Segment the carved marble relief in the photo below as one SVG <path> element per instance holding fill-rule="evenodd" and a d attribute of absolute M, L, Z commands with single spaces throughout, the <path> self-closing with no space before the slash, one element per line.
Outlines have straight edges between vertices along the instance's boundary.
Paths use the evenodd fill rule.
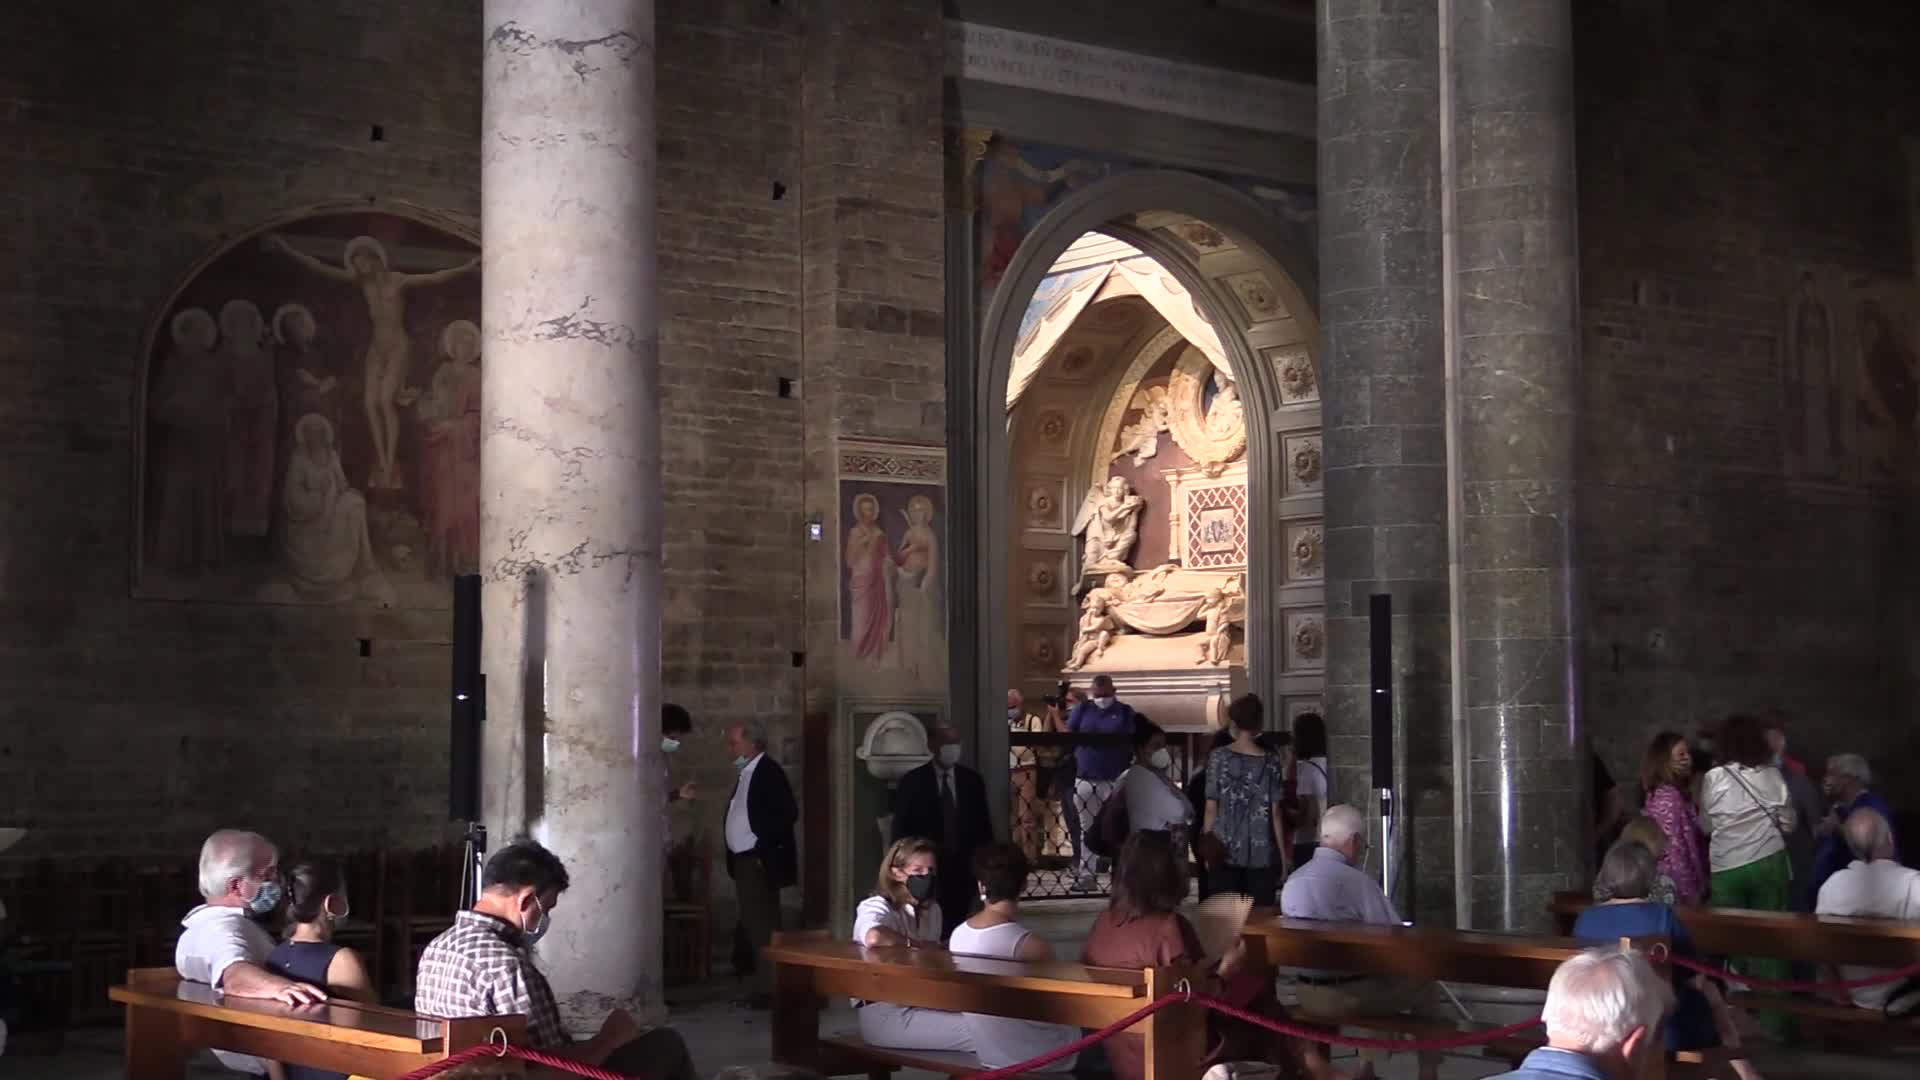
<path fill-rule="evenodd" d="M 316 210 L 247 233 L 204 261 L 174 294 L 146 345 L 135 593 L 145 597 L 267 603 L 353 603 L 432 608 L 448 604 L 447 578 L 477 568 L 479 539 L 480 362 L 478 247 L 464 230 L 413 212 Z"/>

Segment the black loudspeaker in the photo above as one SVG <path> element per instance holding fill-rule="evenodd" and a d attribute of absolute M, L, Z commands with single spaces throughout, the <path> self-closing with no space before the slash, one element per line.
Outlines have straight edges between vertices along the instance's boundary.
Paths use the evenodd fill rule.
<path fill-rule="evenodd" d="M 480 669 L 481 631 L 481 577 L 476 574 L 456 576 L 453 585 L 453 630 L 449 764 L 449 813 L 452 820 L 473 821 L 480 817 L 480 751 L 481 725 L 484 713 L 484 684 Z"/>
<path fill-rule="evenodd" d="M 1370 701 L 1373 786 L 1377 789 L 1393 787 L 1392 731 L 1393 727 L 1393 669 L 1391 624 L 1392 604 L 1390 594 L 1374 594 L 1370 596 L 1369 617 L 1370 643 Z"/>

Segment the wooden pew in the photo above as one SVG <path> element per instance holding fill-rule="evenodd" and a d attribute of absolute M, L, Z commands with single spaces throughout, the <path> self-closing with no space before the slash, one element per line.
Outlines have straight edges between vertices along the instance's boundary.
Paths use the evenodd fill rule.
<path fill-rule="evenodd" d="M 496 1030 L 514 1044 L 525 1044 L 525 1017 L 512 1016 L 443 1020 L 394 1009 L 343 1003 L 296 1009 L 268 1000 L 227 997 L 204 984 L 182 981 L 171 967 L 129 970 L 126 983 L 110 988 L 109 998 L 125 1007 L 125 1076 L 132 1080 L 181 1080 L 189 1056 L 198 1049 L 220 1049 L 319 1068 L 383 1078 L 400 1075 L 488 1041 Z"/>
<path fill-rule="evenodd" d="M 1791 960 L 1803 964 L 1841 964 L 1894 969 L 1920 962 L 1920 922 L 1841 917 L 1717 907 L 1681 905 L 1674 910 L 1700 953 L 1720 957 L 1757 956 Z M 1891 1043 L 1920 1044 L 1920 1020 L 1889 1021 L 1883 1014 L 1821 999 L 1757 992 L 1742 999 L 1742 1006 L 1793 1013 L 1823 1026 L 1844 1026 L 1852 1036 L 1866 1035 Z M 1594 903 L 1588 893 L 1557 892 L 1549 904 L 1549 913 L 1569 932 L 1579 914 Z M 1823 967 L 1817 978 L 1830 977 Z"/>
<path fill-rule="evenodd" d="M 1249 962 L 1268 967 L 1288 967 L 1399 976 L 1423 980 L 1545 990 L 1560 963 L 1591 946 L 1566 938 L 1464 931 L 1447 928 L 1390 926 L 1264 917 L 1250 918 L 1243 935 L 1249 947 Z M 1299 1013 L 1299 1021 L 1337 1029 L 1388 1032 L 1419 1038 L 1456 1034 L 1472 1028 L 1429 1017 L 1369 1016 L 1336 1020 Z M 1536 1032 L 1487 1045 L 1484 1054 L 1514 1062 L 1542 1043 L 1542 1033 Z M 1665 939 L 1635 940 L 1636 947 L 1646 948 Z"/>
<path fill-rule="evenodd" d="M 973 1056 L 883 1049 L 870 1046 L 855 1037 L 821 1037 L 819 1014 L 828 997 L 855 998 L 928 1008 L 986 1013 L 1088 1028 L 1105 1027 L 1175 989 L 1184 973 L 1170 970 L 1105 969 L 1061 962 L 1033 964 L 952 955 L 944 951 L 862 947 L 818 932 L 778 935 L 762 956 L 774 966 L 773 1053 L 775 1060 L 831 1076 L 863 1074 L 879 1080 L 898 1068 L 916 1068 L 962 1077 L 981 1068 Z M 1206 1023 L 1200 1007 L 1181 1004 L 1165 1008 L 1131 1030 L 1146 1036 L 1147 1080 L 1196 1080 L 1206 1045 Z"/>

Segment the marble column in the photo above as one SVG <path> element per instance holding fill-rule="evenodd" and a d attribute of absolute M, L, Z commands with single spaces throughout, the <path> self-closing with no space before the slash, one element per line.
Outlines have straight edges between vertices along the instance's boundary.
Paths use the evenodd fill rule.
<path fill-rule="evenodd" d="M 659 446 L 655 218 L 654 6 L 651 0 L 485 0 L 482 139 L 483 357 L 482 509 L 483 653 L 488 695 L 483 791 L 495 847 L 521 831 L 544 843 L 564 861 L 572 881 L 537 952 L 571 1026 L 590 1025 L 615 1005 L 655 1014 L 659 1008 L 664 776 L 659 744 L 661 467 Z"/>
<path fill-rule="evenodd" d="M 1452 922 L 1454 907 L 1448 603 L 1447 464 L 1445 432 L 1439 159 L 1437 26 L 1432 4 L 1321 0 L 1319 8 L 1319 208 L 1326 535 L 1326 598 L 1330 637 L 1326 703 L 1337 798 L 1371 809 L 1368 596 L 1383 592 L 1393 596 L 1395 659 L 1394 737 L 1402 824 L 1395 900 L 1403 912 L 1431 921 Z"/>
<path fill-rule="evenodd" d="M 1550 892 L 1575 886 L 1584 872 L 1588 814 L 1577 704 L 1577 655 L 1572 637 L 1576 590 L 1573 544 L 1577 290 L 1571 0 L 1454 0 L 1450 3 L 1452 68 L 1450 199 L 1455 229 L 1451 262 L 1459 420 L 1458 510 L 1461 528 L 1461 605 L 1469 782 L 1466 804 L 1471 861 L 1467 919 L 1474 928 L 1538 927 Z"/>

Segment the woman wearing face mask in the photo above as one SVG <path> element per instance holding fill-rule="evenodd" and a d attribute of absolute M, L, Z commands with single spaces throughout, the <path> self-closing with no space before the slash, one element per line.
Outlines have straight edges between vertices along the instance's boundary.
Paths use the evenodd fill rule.
<path fill-rule="evenodd" d="M 378 998 L 366 965 L 354 950 L 331 942 L 336 925 L 348 916 L 349 907 L 344 878 L 338 865 L 324 860 L 300 860 L 284 871 L 287 899 L 287 925 L 282 942 L 270 954 L 267 967 L 274 973 L 323 989 L 330 999 L 378 1004 Z M 286 1080 L 344 1080 L 342 1073 L 289 1064 L 283 1066 Z"/>
<path fill-rule="evenodd" d="M 1165 731 L 1142 715 L 1137 721 L 1133 737 L 1134 763 L 1121 778 L 1118 785 L 1124 798 L 1129 828 L 1162 831 L 1172 834 L 1176 849 L 1185 851 L 1187 830 L 1192 820 L 1192 805 L 1172 778 L 1172 757 Z"/>
<path fill-rule="evenodd" d="M 871 948 L 940 949 L 942 917 L 938 899 L 936 846 L 922 837 L 905 837 L 894 842 L 881 862 L 874 894 L 857 906 L 852 936 L 855 943 Z M 974 1048 L 968 1021 L 962 1013 L 897 1005 L 885 1002 L 854 1000 L 861 1038 L 871 1046 L 899 1049 L 972 1052 Z"/>

